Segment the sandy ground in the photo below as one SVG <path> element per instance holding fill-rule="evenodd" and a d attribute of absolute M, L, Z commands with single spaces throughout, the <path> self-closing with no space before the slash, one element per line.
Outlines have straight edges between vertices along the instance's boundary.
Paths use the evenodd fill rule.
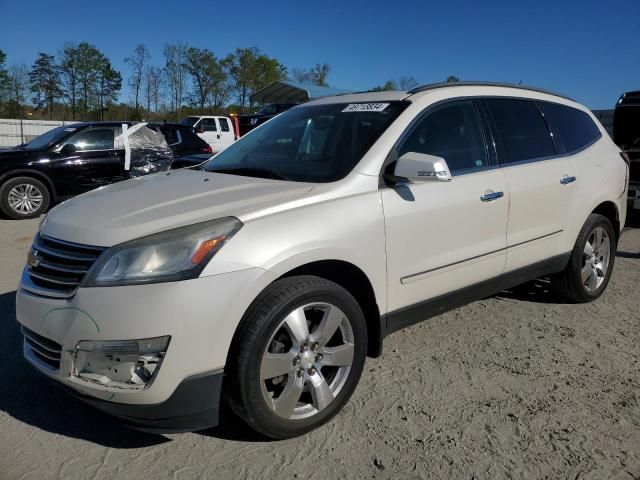
<path fill-rule="evenodd" d="M 37 223 L 0 220 L 0 382 L 0 479 L 94 479 L 299 478 L 311 479 L 350 478 L 427 478 L 494 479 L 498 478 L 639 479 L 640 471 L 640 229 L 626 230 L 620 245 L 613 278 L 605 295 L 593 304 L 567 305 L 552 296 L 540 281 L 448 313 L 395 334 L 386 339 L 384 357 L 368 361 L 360 385 L 345 410 L 330 424 L 302 438 L 272 443 L 256 436 L 237 420 L 229 417 L 222 427 L 198 433 L 160 436 L 131 431 L 115 420 L 67 396 L 38 376 L 21 357 L 21 339 L 15 319 L 14 292 Z"/>

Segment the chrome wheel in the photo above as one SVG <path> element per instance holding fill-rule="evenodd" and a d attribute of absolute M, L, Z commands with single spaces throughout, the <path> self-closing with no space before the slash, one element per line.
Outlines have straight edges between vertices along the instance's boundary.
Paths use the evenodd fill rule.
<path fill-rule="evenodd" d="M 597 227 L 592 232 L 587 239 L 584 249 L 581 276 L 585 290 L 590 293 L 594 293 L 604 282 L 607 274 L 610 260 L 610 250 L 611 246 L 609 236 L 606 230 L 602 227 Z"/>
<path fill-rule="evenodd" d="M 294 420 L 311 417 L 328 407 L 341 391 L 348 377 L 354 358 L 354 335 L 352 327 L 344 312 L 334 305 L 322 302 L 316 302 L 297 308 L 288 314 L 275 330 L 263 354 L 260 369 L 260 379 L 263 398 L 270 409 L 277 415 L 285 419 Z"/>
<path fill-rule="evenodd" d="M 35 213 L 42 207 L 43 201 L 43 195 L 39 188 L 31 184 L 26 183 L 16 185 L 9 191 L 8 198 L 8 203 L 10 208 L 17 213 L 21 215 L 27 215 Z"/>

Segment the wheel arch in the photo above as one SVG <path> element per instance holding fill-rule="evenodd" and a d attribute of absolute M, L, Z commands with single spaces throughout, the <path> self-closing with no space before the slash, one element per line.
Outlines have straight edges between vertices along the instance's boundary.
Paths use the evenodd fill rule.
<path fill-rule="evenodd" d="M 598 205 L 592 210 L 591 214 L 599 214 L 605 217 L 612 223 L 616 237 L 616 244 L 619 239 L 621 233 L 620 216 L 618 208 L 614 202 L 610 201 L 604 201 Z"/>
<path fill-rule="evenodd" d="M 54 184 L 50 177 L 44 173 L 40 171 L 31 169 L 20 169 L 16 170 L 12 170 L 1 175 L 0 176 L 0 187 L 7 181 L 13 178 L 20 177 L 31 177 L 44 183 L 44 185 L 48 188 L 52 203 L 57 197 L 57 196 Z"/>
<path fill-rule="evenodd" d="M 367 327 L 368 342 L 367 349 L 367 355 L 374 358 L 380 356 L 382 351 L 382 332 L 380 311 L 373 286 L 365 272 L 354 264 L 343 260 L 320 260 L 304 264 L 294 268 L 281 275 L 278 279 L 302 275 L 311 275 L 326 279 L 343 287 L 356 299 L 363 311 Z"/>

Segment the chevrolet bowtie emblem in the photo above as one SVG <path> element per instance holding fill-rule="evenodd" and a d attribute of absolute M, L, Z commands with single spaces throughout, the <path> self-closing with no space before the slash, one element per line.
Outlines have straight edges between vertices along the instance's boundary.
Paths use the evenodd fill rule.
<path fill-rule="evenodd" d="M 37 251 L 31 249 L 29 252 L 27 260 L 27 264 L 30 268 L 34 268 L 38 267 L 40 263 L 40 259 L 38 256 Z"/>

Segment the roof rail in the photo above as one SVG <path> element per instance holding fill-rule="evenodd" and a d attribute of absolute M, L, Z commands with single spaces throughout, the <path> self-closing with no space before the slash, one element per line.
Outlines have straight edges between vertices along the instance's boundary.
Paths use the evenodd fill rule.
<path fill-rule="evenodd" d="M 539 88 L 500 82 L 480 81 L 460 81 L 456 82 L 447 82 L 427 84 L 416 87 L 406 92 L 411 95 L 421 92 L 445 87 L 466 86 L 483 86 L 502 87 L 506 87 L 543 93 L 548 94 L 567 99 L 567 100 L 576 101 L 572 98 L 549 90 Z"/>

